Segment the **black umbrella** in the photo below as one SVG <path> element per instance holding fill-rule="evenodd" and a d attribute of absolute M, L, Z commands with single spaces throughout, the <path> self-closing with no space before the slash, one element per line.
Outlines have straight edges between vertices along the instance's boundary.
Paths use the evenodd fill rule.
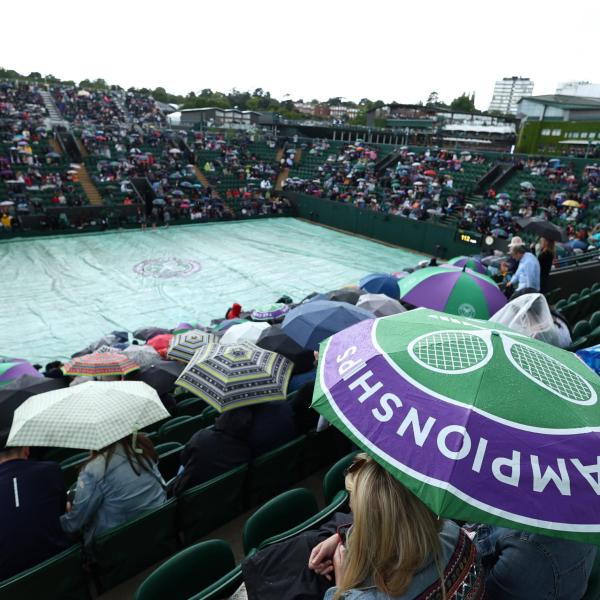
<path fill-rule="evenodd" d="M 45 378 L 28 375 L 24 375 L 12 381 L 0 390 L 0 449 L 5 447 L 12 424 L 14 411 L 31 396 L 50 391 L 67 387 L 67 382 L 63 379 Z"/>
<path fill-rule="evenodd" d="M 329 300 L 337 302 L 346 302 L 355 306 L 358 300 L 365 292 L 361 290 L 352 288 L 341 288 L 343 289 L 334 290 L 328 293 L 327 296 Z"/>
<path fill-rule="evenodd" d="M 530 218 L 517 219 L 517 224 L 525 231 L 529 231 L 543 237 L 548 240 L 552 240 L 558 242 L 564 242 L 568 241 L 568 237 L 565 231 L 551 222 L 539 217 L 534 217 Z"/>
<path fill-rule="evenodd" d="M 313 368 L 314 360 L 314 355 L 312 351 L 304 349 L 291 338 L 282 330 L 280 325 L 273 325 L 262 332 L 256 343 L 256 345 L 263 349 L 278 353 L 291 360 L 294 364 L 294 374 L 303 373 L 309 371 Z"/>
<path fill-rule="evenodd" d="M 151 365 L 143 367 L 127 376 L 127 379 L 143 381 L 155 389 L 159 395 L 165 394 L 173 391 L 176 380 L 187 364 L 177 361 L 161 361 Z"/>

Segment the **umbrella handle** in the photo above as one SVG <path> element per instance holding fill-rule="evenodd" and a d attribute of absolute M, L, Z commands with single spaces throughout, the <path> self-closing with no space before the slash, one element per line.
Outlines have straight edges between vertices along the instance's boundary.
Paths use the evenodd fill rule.
<path fill-rule="evenodd" d="M 132 447 L 135 453 L 138 454 L 143 454 L 143 449 L 140 448 L 136 446 L 138 434 L 138 430 L 134 430 L 133 433 L 132 443 Z"/>

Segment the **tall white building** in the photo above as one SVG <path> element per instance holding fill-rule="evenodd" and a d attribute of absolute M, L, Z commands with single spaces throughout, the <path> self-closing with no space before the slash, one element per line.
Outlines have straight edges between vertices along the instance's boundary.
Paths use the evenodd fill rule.
<path fill-rule="evenodd" d="M 517 102 L 523 97 L 532 95 L 534 86 L 534 82 L 528 78 L 524 78 L 513 76 L 496 81 L 492 100 L 489 107 L 489 111 L 498 111 L 505 114 L 517 114 Z"/>
<path fill-rule="evenodd" d="M 600 84 L 595 84 L 585 81 L 569 81 L 571 82 L 558 83 L 556 90 L 556 94 L 567 95 L 591 98 L 600 98 Z"/>

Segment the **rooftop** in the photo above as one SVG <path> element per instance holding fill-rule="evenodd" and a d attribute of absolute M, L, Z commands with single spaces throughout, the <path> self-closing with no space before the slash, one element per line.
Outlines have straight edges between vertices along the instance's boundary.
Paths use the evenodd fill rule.
<path fill-rule="evenodd" d="M 594 109 L 600 109 L 600 98 L 594 98 L 568 95 L 554 94 L 546 95 L 524 97 L 519 101 L 524 101 L 525 100 L 559 108 L 579 110 Z"/>

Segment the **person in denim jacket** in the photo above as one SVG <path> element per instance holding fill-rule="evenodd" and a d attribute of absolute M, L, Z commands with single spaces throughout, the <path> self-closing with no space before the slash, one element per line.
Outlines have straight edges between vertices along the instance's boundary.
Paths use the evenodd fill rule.
<path fill-rule="evenodd" d="M 167 501 L 164 483 L 157 466 L 157 456 L 151 441 L 140 434 L 135 441 L 131 435 L 93 454 L 79 474 L 74 501 L 69 511 L 61 517 L 62 528 L 68 533 L 82 532 L 85 545 L 89 545 L 93 538 L 130 520 L 139 516 L 146 511 L 158 508 Z"/>
<path fill-rule="evenodd" d="M 464 531 L 453 522 L 440 519 L 421 501 L 376 462 L 365 454 L 358 454 L 346 477 L 346 486 L 350 494 L 350 505 L 353 515 L 353 523 L 349 530 L 338 527 L 337 533 L 317 545 L 313 550 L 309 559 L 309 568 L 330 580 L 334 575 L 336 586 L 326 590 L 324 600 L 429 600 L 443 597 L 447 600 L 482 600 L 484 596 L 483 571 L 476 555 L 476 550 Z"/>
<path fill-rule="evenodd" d="M 580 600 L 584 595 L 596 553 L 596 546 L 551 537 L 540 534 L 530 533 L 499 527 L 484 525 L 478 525 L 474 541 L 487 573 L 486 582 L 486 600 Z"/>

